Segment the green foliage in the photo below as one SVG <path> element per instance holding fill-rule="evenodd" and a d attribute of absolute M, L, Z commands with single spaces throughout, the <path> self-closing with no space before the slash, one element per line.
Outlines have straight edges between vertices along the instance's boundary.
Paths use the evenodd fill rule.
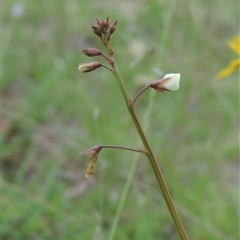
<path fill-rule="evenodd" d="M 236 74 L 225 80 L 218 81 L 213 77 L 232 58 L 224 42 L 237 33 L 238 26 L 235 17 L 238 13 L 238 7 L 226 1 L 148 1 L 70 1 L 19 1 L 8 1 L 4 3 L 2 14 L 3 45 L 2 50 L 3 63 L 2 90 L 3 110 L 2 121 L 2 206 L 1 219 L 3 239 L 63 239 L 107 239 L 110 231 L 133 154 L 116 150 L 104 150 L 99 157 L 93 179 L 85 179 L 85 164 L 87 159 L 77 153 L 98 143 L 125 145 L 135 147 L 139 140 L 126 108 L 114 77 L 103 68 L 89 74 L 81 74 L 77 69 L 78 64 L 93 60 L 81 54 L 81 49 L 88 47 L 102 47 L 92 32 L 89 23 L 97 17 L 104 18 L 108 15 L 112 21 L 118 18 L 119 26 L 113 37 L 113 44 L 120 71 L 131 96 L 135 95 L 143 82 L 158 78 L 152 69 L 157 68 L 164 73 L 181 72 L 180 91 L 155 95 L 147 136 L 155 153 L 190 239 L 237 239 L 239 223 L 237 216 L 239 202 L 238 189 L 238 148 L 237 144 L 238 108 L 238 82 Z M 141 156 L 120 219 L 114 239 L 159 239 L 177 239 L 177 235 L 149 164 L 145 158 Z M 137 113 L 142 120 L 150 97 L 146 92 L 136 104 Z M 22 7 L 24 12 L 19 15 L 15 12 Z"/>

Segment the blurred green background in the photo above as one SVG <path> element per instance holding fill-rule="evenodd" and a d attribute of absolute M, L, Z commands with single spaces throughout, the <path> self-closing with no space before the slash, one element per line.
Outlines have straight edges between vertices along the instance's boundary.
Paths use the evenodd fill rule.
<path fill-rule="evenodd" d="M 162 170 L 170 191 L 190 239 L 198 240 L 227 239 L 237 239 L 239 231 L 239 154 L 238 149 L 239 85 L 238 72 L 222 80 L 215 80 L 215 74 L 227 65 L 236 55 L 225 45 L 228 40 L 239 33 L 239 1 L 212 1 L 176 1 L 159 0 L 109 1 L 67 0 L 19 1 L 7 0 L 2 5 L 2 108 L 1 125 L 2 141 L 1 228 L 2 239 L 31 240 L 49 239 L 96 240 L 114 239 L 118 240 L 179 239 L 161 194 L 152 170 L 145 157 L 122 151 L 109 149 L 101 152 L 94 175 L 90 180 L 85 178 L 86 157 L 78 153 L 97 144 L 116 144 L 134 147 L 142 147 L 113 75 L 103 68 L 88 74 L 82 74 L 77 70 L 78 64 L 95 60 L 81 54 L 81 49 L 88 47 L 103 48 L 98 38 L 91 32 L 90 23 L 97 17 L 104 19 L 108 16 L 113 21 L 118 18 L 119 24 L 112 40 L 118 65 L 128 91 L 132 97 L 147 83 L 171 72 L 181 72 L 181 85 L 179 91 L 153 95 L 153 89 L 146 92 L 137 102 L 136 111 L 141 123 L 146 118 L 146 134 Z M 130 169 L 132 178 L 127 193 L 123 193 Z M 120 196 L 126 196 L 123 208 L 118 212 Z M 113 224 L 117 211 L 120 217 L 115 231 Z"/>

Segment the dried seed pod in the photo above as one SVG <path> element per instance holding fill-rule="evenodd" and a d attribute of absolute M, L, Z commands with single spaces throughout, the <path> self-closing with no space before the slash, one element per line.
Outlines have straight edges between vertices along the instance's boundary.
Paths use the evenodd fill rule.
<path fill-rule="evenodd" d="M 95 146 L 91 148 L 84 151 L 85 152 L 79 153 L 82 154 L 90 154 L 90 155 L 86 164 L 87 165 L 86 172 L 85 176 L 88 178 L 90 178 L 93 174 L 94 171 L 96 167 L 96 163 L 99 155 L 99 153 L 102 149 L 102 147 L 100 146 Z"/>

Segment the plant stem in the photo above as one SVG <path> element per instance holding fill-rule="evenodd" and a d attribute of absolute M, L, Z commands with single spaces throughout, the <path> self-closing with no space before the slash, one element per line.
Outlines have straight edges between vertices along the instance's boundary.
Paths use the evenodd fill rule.
<path fill-rule="evenodd" d="M 128 147 L 116 145 L 99 145 L 95 146 L 98 147 L 102 149 L 105 148 L 111 148 L 124 150 L 131 151 L 144 154 L 145 156 L 147 153 L 145 151 L 138 148 L 139 149 L 136 149 Z"/>
<path fill-rule="evenodd" d="M 172 217 L 180 237 L 182 240 L 186 240 L 188 239 L 185 231 L 177 212 L 175 208 L 170 194 L 160 169 L 155 158 L 143 131 L 136 115 L 132 106 L 132 100 L 129 98 L 127 93 L 123 82 L 115 61 L 112 65 L 113 70 L 116 77 L 123 96 L 129 112 L 135 125 L 140 137 L 147 152 L 147 156 L 153 169 L 159 185 L 162 191 L 162 193 L 170 213 Z M 107 48 L 109 47 L 108 45 Z"/>
<path fill-rule="evenodd" d="M 148 85 L 141 90 L 135 97 L 132 101 L 131 104 L 132 108 L 133 107 L 135 103 L 139 96 L 149 88 L 152 86 L 150 84 Z"/>
<path fill-rule="evenodd" d="M 114 218 L 112 223 L 111 226 L 110 232 L 108 237 L 107 240 L 113 240 L 116 233 L 116 231 L 121 215 L 123 211 L 124 205 L 126 203 L 127 195 L 130 189 L 131 184 L 134 177 L 134 173 L 135 173 L 139 160 L 139 154 L 134 154 L 133 158 L 130 163 L 129 166 L 128 174 L 127 174 L 125 183 L 119 198 L 118 204 Z M 150 99 L 149 99 L 145 114 L 144 115 L 144 121 L 142 126 L 145 131 L 149 125 L 149 121 L 150 113 L 152 112 L 153 106 L 154 96 L 156 95 L 156 91 L 152 91 Z M 141 139 L 139 139 L 137 144 L 140 144 Z"/>
<path fill-rule="evenodd" d="M 101 66 L 107 69 L 113 73 L 115 75 L 114 71 L 109 67 L 106 65 L 101 63 Z"/>

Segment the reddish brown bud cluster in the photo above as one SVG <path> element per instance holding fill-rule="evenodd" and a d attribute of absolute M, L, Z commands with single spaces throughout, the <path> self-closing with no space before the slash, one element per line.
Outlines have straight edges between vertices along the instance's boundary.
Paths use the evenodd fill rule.
<path fill-rule="evenodd" d="M 117 26 L 118 21 L 116 20 L 112 25 L 109 19 L 109 17 L 107 17 L 107 19 L 105 21 L 98 18 L 96 18 L 97 22 L 97 25 L 93 23 L 91 23 L 91 26 L 94 33 L 101 38 L 104 43 L 105 43 L 110 40 L 111 36 L 115 31 Z"/>

